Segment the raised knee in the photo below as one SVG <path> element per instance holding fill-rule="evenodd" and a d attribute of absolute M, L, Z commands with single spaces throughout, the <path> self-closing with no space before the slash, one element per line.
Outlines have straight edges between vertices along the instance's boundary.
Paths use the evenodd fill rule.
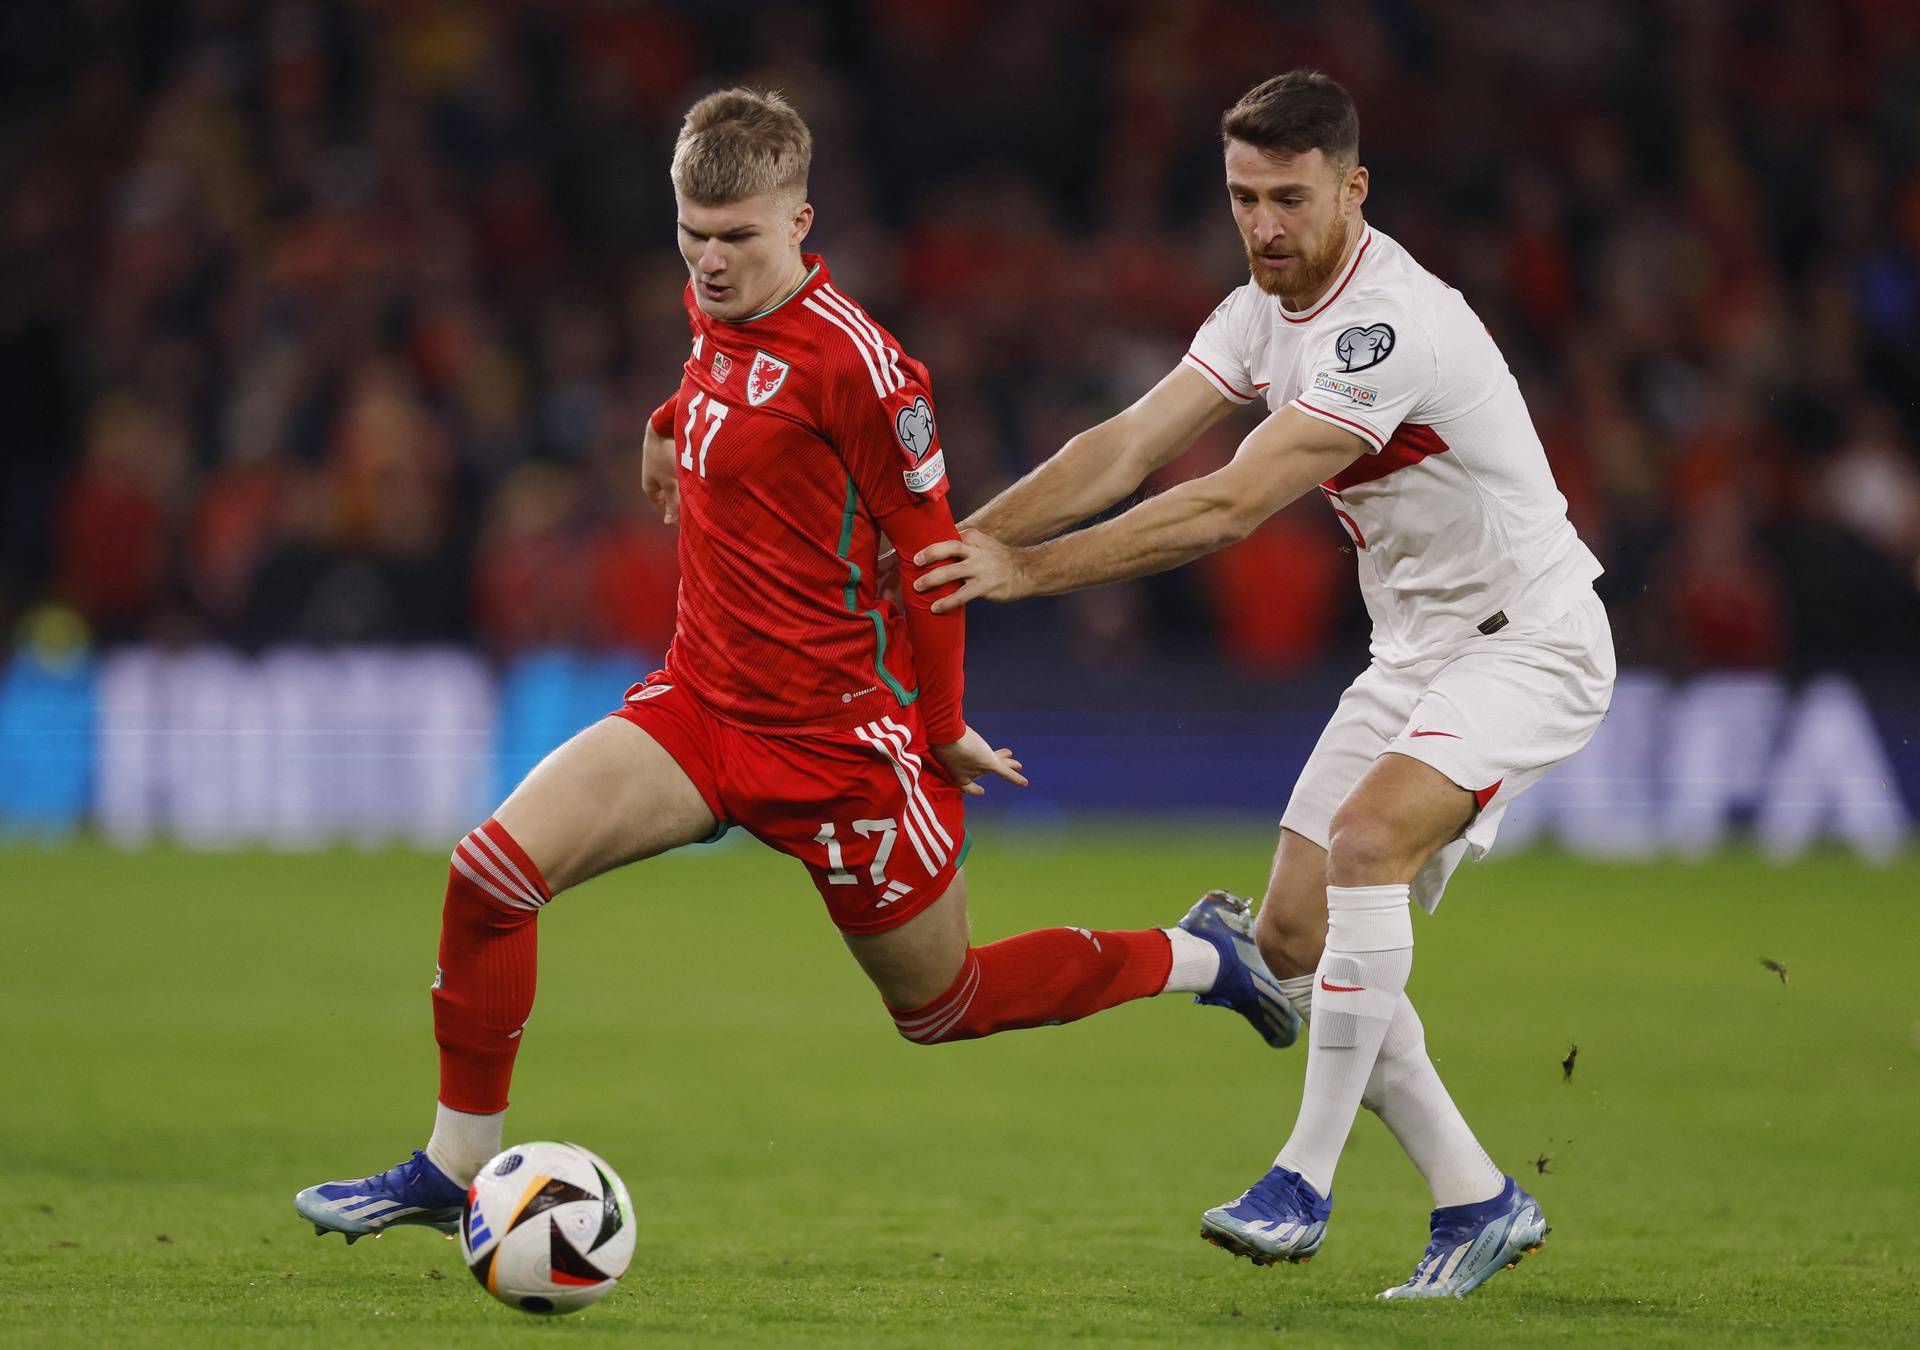
<path fill-rule="evenodd" d="M 1330 834 L 1328 857 L 1328 878 L 1335 885 L 1360 885 L 1389 883 L 1402 879 L 1397 874 L 1404 869 L 1403 845 L 1395 830 L 1376 814 L 1362 809 L 1343 809 L 1335 816 Z"/>
<path fill-rule="evenodd" d="M 900 1037 L 916 1045 L 934 1045 L 977 1037 L 985 1033 L 971 1018 L 981 981 L 979 960 L 975 950 L 969 949 L 960 971 L 944 992 L 931 1001 L 919 1006 L 902 1009 L 887 1005 Z"/>
<path fill-rule="evenodd" d="M 450 854 L 450 880 L 462 880 L 475 896 L 503 910 L 535 914 L 550 901 L 553 891 L 538 867 L 497 820 L 490 819 L 464 836 Z"/>
<path fill-rule="evenodd" d="M 935 1036 L 931 1037 L 920 1035 L 900 1024 L 896 1018 L 896 1030 L 902 1039 L 912 1045 L 921 1046 L 932 1046 L 946 1043 L 946 1038 Z"/>

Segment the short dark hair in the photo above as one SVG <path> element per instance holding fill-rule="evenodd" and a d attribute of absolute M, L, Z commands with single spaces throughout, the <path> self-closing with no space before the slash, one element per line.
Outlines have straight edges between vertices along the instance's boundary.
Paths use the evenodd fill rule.
<path fill-rule="evenodd" d="M 1221 117 L 1222 142 L 1241 141 L 1267 152 L 1300 155 L 1319 148 L 1333 162 L 1357 162 L 1360 124 L 1354 102 L 1344 87 L 1322 72 L 1301 68 L 1270 78 L 1251 89 Z"/>

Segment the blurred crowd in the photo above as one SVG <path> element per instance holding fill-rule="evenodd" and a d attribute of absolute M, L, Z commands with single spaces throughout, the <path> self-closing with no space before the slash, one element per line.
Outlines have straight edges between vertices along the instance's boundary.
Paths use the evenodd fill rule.
<path fill-rule="evenodd" d="M 0 631 L 47 602 L 77 610 L 106 641 L 470 641 L 502 654 L 556 642 L 659 652 L 672 631 L 675 544 L 637 485 L 641 419 L 675 386 L 687 343 L 667 165 L 681 111 L 710 88 L 741 81 L 786 90 L 815 130 L 815 236 L 840 281 L 931 367 L 958 508 L 969 508 L 1162 377 L 1243 268 L 1220 181 L 1217 116 L 1248 85 L 1296 64 L 1328 70 L 1356 95 L 1373 183 L 1368 217 L 1469 298 L 1515 368 L 1579 527 L 1599 554 L 1624 661 L 1684 668 L 1865 666 L 1920 658 L 1920 7 L 1897 0 L 1537 0 L 1257 3 L 1253 0 L 881 0 L 721 6 L 605 0 L 73 0 L 0 8 L 0 438 Z M 1264 673 L 1346 662 L 1364 625 L 1343 532 L 1312 500 L 1289 509 L 1247 543 L 1177 575 L 993 615 L 975 643 L 1117 669 L 1177 648 Z M 1229 420 L 1176 473 L 1220 463 L 1249 424 Z"/>

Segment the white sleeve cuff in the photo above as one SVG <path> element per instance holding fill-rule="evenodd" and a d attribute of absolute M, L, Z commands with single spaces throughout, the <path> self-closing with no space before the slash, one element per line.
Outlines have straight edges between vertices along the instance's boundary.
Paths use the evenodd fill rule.
<path fill-rule="evenodd" d="M 1384 449 L 1387 439 L 1370 426 L 1356 419 L 1318 407 L 1297 396 L 1289 405 L 1308 415 L 1356 434 L 1365 442 L 1368 453 L 1377 453 Z"/>
<path fill-rule="evenodd" d="M 1183 358 L 1183 364 L 1199 373 L 1225 397 L 1236 404 L 1248 404 L 1255 400 L 1262 385 L 1257 387 L 1251 392 L 1240 389 L 1217 372 L 1194 352 L 1190 351 Z"/>

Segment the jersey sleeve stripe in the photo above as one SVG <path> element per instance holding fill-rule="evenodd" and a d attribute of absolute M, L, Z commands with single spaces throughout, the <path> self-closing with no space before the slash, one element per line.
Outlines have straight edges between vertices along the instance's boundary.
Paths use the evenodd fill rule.
<path fill-rule="evenodd" d="M 888 391 L 883 383 L 881 371 L 876 365 L 872 351 L 846 320 L 817 302 L 812 296 L 802 300 L 804 307 L 839 327 L 848 337 L 863 361 L 878 398 L 884 399 Z"/>
<path fill-rule="evenodd" d="M 826 282 L 821 289 L 824 298 L 839 309 L 866 333 L 884 358 L 883 364 L 891 372 L 893 389 L 904 387 L 905 379 L 899 369 L 898 352 L 889 345 L 884 335 L 863 309 Z"/>
<path fill-rule="evenodd" d="M 1292 400 L 1291 406 L 1320 419 L 1336 424 L 1360 434 L 1377 449 L 1385 449 L 1385 441 L 1371 428 L 1362 423 L 1316 407 L 1299 398 Z"/>
<path fill-rule="evenodd" d="M 830 288 L 823 286 L 818 298 L 849 324 L 857 339 L 862 340 L 873 353 L 884 391 L 890 393 L 905 383 L 891 366 L 888 350 L 864 315 L 842 297 L 828 293 Z"/>
<path fill-rule="evenodd" d="M 1238 403 L 1247 403 L 1253 401 L 1255 394 L 1238 390 L 1203 360 L 1190 350 L 1185 356 L 1184 361 L 1208 379 L 1227 397 Z"/>

